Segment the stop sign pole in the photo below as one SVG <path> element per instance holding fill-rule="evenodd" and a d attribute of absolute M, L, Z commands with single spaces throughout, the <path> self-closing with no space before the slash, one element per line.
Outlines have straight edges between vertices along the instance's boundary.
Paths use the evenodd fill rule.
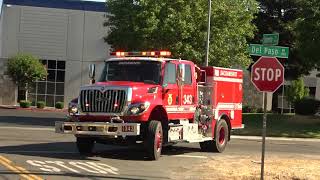
<path fill-rule="evenodd" d="M 265 149 L 266 130 L 267 124 L 267 113 L 266 115 L 267 107 L 267 92 L 274 92 L 283 84 L 284 80 L 284 68 L 280 62 L 274 57 L 260 57 L 257 62 L 254 63 L 251 69 L 251 80 L 254 85 L 259 91 L 263 92 L 264 106 L 263 122 L 262 137 L 262 145 L 261 168 L 261 180 L 265 179 L 264 178 L 264 171 Z"/>

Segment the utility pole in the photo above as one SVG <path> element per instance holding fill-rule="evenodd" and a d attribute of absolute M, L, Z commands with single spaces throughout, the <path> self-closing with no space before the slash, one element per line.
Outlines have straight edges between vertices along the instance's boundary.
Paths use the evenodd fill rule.
<path fill-rule="evenodd" d="M 210 39 L 210 35 L 211 19 L 211 9 L 212 1 L 210 0 L 208 0 L 208 4 L 209 8 L 208 13 L 208 25 L 207 36 L 206 51 L 205 66 L 208 66 L 209 53 Z"/>

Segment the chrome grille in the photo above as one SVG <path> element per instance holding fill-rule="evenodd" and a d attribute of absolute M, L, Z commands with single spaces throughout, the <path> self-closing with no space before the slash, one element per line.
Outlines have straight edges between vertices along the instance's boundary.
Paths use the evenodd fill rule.
<path fill-rule="evenodd" d="M 123 112 L 127 100 L 126 91 L 124 90 L 116 90 L 112 89 L 106 90 L 103 93 L 99 90 L 93 90 L 89 89 L 91 90 L 82 90 L 80 93 L 80 105 L 82 112 L 107 113 L 119 113 Z"/>

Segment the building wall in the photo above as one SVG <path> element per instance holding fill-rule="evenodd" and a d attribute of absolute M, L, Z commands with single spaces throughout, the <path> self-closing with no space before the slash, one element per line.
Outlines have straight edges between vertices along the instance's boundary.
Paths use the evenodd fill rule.
<path fill-rule="evenodd" d="M 320 72 L 316 70 L 312 70 L 314 71 L 311 71 L 309 76 L 304 77 L 305 86 L 310 87 L 314 87 L 316 88 L 315 99 L 320 100 L 320 78 L 316 75 L 320 73 Z"/>
<path fill-rule="evenodd" d="M 4 14 L 3 16 L 2 11 L 1 9 L 0 18 L 0 90 L 1 88 L 0 95 L 0 104 L 5 104 L 10 105 L 14 104 L 15 101 L 16 103 L 16 97 L 17 89 L 15 85 L 11 80 L 5 73 L 6 69 L 7 58 L 3 58 L 2 59 L 5 45 L 4 39 L 6 38 L 3 33 L 6 27 L 7 30 L 6 24 L 4 21 Z M 0 7 L 2 10 L 2 0 L 1 3 Z"/>
<path fill-rule="evenodd" d="M 3 43 L 1 58 L 4 60 L 20 52 L 29 53 L 38 57 L 41 59 L 66 61 L 65 74 L 65 80 L 64 103 L 69 102 L 72 98 L 77 96 L 81 85 L 88 83 L 88 66 L 92 63 L 96 63 L 99 70 L 102 66 L 103 62 L 108 56 L 110 47 L 105 43 L 103 38 L 106 32 L 103 23 L 105 19 L 103 12 L 63 9 L 12 5 L 11 7 L 4 7 L 3 12 L 3 36 L 2 45 Z M 101 71 L 97 71 L 98 76 Z"/>

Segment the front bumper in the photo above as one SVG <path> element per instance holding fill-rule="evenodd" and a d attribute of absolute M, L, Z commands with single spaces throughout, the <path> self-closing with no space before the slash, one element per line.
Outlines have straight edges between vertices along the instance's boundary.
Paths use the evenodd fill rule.
<path fill-rule="evenodd" d="M 140 123 L 117 123 L 95 122 L 66 122 L 58 121 L 56 122 L 55 123 L 55 132 L 58 133 L 66 134 L 83 135 L 104 136 L 135 136 L 140 135 Z"/>

